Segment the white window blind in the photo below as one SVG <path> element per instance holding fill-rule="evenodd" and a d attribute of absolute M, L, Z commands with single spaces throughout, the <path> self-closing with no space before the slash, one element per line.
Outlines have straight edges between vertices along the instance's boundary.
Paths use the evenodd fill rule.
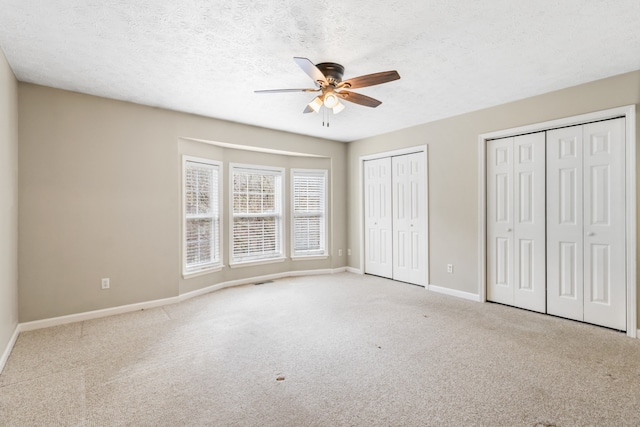
<path fill-rule="evenodd" d="M 278 170 L 232 167 L 233 218 L 232 233 L 232 262 L 244 262 L 282 257 L 282 171 Z"/>
<path fill-rule="evenodd" d="M 217 266 L 221 263 L 220 254 L 220 219 L 219 214 L 220 210 L 219 191 L 219 165 L 213 163 L 206 160 L 184 159 L 184 199 L 185 203 L 184 210 L 185 221 L 184 228 L 184 257 L 185 273 L 193 273 Z"/>
<path fill-rule="evenodd" d="M 326 192 L 327 172 L 323 170 L 292 170 L 292 205 L 293 215 L 292 226 L 293 256 L 301 256 L 326 255 Z"/>

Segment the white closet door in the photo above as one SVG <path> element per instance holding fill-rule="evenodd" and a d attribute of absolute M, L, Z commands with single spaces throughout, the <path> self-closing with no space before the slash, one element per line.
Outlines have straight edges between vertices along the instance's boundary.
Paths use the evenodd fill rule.
<path fill-rule="evenodd" d="M 625 154 L 624 119 L 617 119 L 550 131 L 548 133 L 547 160 L 547 188 L 548 194 L 547 211 L 548 293 L 547 297 L 548 313 L 622 330 L 626 329 L 625 224 Z"/>
<path fill-rule="evenodd" d="M 533 134 L 489 141 L 487 148 L 487 191 L 488 195 L 487 212 L 487 300 L 542 312 L 545 312 L 546 302 L 545 275 L 545 134 L 541 132 Z"/>
<path fill-rule="evenodd" d="M 392 171 L 393 229 L 393 279 L 419 285 L 426 286 L 426 240 L 424 236 L 426 212 L 425 177 L 425 158 L 423 152 L 398 156 L 392 158 Z"/>
<path fill-rule="evenodd" d="M 592 123 L 584 126 L 584 147 L 583 152 L 584 166 L 584 321 L 621 330 L 626 330 L 625 219 L 625 167 L 624 118 L 615 120 Z"/>
<path fill-rule="evenodd" d="M 514 243 L 514 300 L 513 305 L 523 308 L 540 312 L 546 312 L 546 291 L 545 204 L 546 199 L 545 186 L 545 132 L 531 134 L 515 137 L 513 142 L 514 174 Z"/>
<path fill-rule="evenodd" d="M 568 127 L 547 132 L 547 256 L 547 313 L 582 321 L 583 317 L 583 195 L 582 126 Z"/>
<path fill-rule="evenodd" d="M 513 137 L 488 141 L 487 146 L 487 283 L 487 300 L 505 304 L 514 305 L 513 243 L 514 237 L 513 229 L 514 225 L 513 216 Z"/>
<path fill-rule="evenodd" d="M 364 190 L 365 218 L 364 222 L 365 228 L 365 273 L 391 278 L 393 277 L 392 240 L 391 170 L 391 158 L 382 158 L 364 162 Z"/>

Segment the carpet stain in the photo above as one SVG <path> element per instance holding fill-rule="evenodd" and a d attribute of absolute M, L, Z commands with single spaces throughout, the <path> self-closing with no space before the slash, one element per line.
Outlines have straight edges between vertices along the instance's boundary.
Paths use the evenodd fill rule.
<path fill-rule="evenodd" d="M 556 427 L 558 426 L 554 423 L 540 422 L 538 422 L 534 424 L 534 427 Z"/>

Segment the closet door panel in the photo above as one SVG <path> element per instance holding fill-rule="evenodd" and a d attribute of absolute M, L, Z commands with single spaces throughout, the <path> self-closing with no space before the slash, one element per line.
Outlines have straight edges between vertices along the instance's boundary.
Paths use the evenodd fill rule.
<path fill-rule="evenodd" d="M 424 237 L 426 228 L 426 193 L 425 158 L 423 152 L 392 157 L 392 161 L 393 239 L 393 279 L 419 285 L 426 286 L 426 241 Z"/>
<path fill-rule="evenodd" d="M 583 321 L 583 221 L 582 217 L 583 203 L 583 196 L 582 125 L 547 132 L 547 145 L 546 150 L 547 166 L 547 313 Z"/>
<path fill-rule="evenodd" d="M 391 176 L 391 158 L 386 158 L 364 161 L 364 191 L 365 217 L 364 221 L 365 229 L 365 273 L 376 275 L 392 279 L 393 274 L 392 239 Z"/>
<path fill-rule="evenodd" d="M 510 305 L 514 305 L 514 236 L 513 229 L 514 225 L 513 212 L 513 137 L 492 140 L 487 142 L 487 300 Z"/>
<path fill-rule="evenodd" d="M 513 142 L 514 158 L 514 257 L 514 305 L 523 308 L 540 312 L 546 312 L 546 285 L 545 210 L 545 132 L 531 134 L 515 137 Z"/>
<path fill-rule="evenodd" d="M 624 118 L 588 124 L 584 126 L 584 256 L 585 263 L 584 280 L 584 321 L 621 330 L 626 329 L 626 287 L 625 264 L 625 167 Z"/>

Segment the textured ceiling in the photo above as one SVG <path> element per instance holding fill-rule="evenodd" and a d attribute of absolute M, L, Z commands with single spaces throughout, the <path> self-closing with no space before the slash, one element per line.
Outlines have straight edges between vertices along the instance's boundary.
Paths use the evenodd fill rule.
<path fill-rule="evenodd" d="M 342 141 L 360 139 L 630 71 L 640 69 L 640 0 L 547 0 L 525 1 L 503 0 L 343 0 L 307 1 L 289 0 L 144 0 L 132 1 L 96 0 L 0 0 L 0 44 L 19 80 L 64 89 L 281 130 Z M 346 68 L 344 79 L 365 74 L 396 69 L 402 80 L 354 91 L 382 100 L 382 105 L 374 109 L 348 103 L 342 113 L 330 117 L 330 128 L 322 126 L 323 114 L 301 114 L 314 93 L 253 94 L 257 89 L 314 87 L 312 80 L 292 61 L 294 56 L 308 57 L 314 62 L 338 62 Z"/>

